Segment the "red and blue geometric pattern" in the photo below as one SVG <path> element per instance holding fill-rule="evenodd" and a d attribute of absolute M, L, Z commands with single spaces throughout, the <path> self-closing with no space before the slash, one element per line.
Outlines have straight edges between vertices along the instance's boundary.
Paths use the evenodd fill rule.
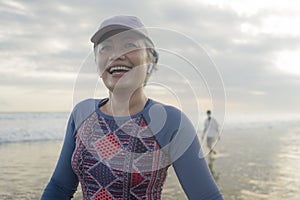
<path fill-rule="evenodd" d="M 132 200 L 149 199 L 161 200 L 161 194 L 164 183 L 166 179 L 168 166 L 168 156 L 161 151 L 156 139 L 148 128 L 147 124 L 142 115 L 137 116 L 134 118 L 116 122 L 112 119 L 107 119 L 100 117 L 95 111 L 89 118 L 85 120 L 77 131 L 76 140 L 76 145 L 72 159 L 72 164 L 74 171 L 79 178 L 83 194 L 85 200 L 101 200 L 105 199 L 114 200 L 128 199 Z"/>

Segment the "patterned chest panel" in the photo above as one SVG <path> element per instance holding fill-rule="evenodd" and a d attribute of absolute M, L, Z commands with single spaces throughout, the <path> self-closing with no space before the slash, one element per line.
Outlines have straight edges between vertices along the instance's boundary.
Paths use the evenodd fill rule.
<path fill-rule="evenodd" d="M 137 199 L 160 199 L 162 188 L 166 178 L 168 158 L 166 154 L 162 152 L 156 140 L 151 132 L 147 127 L 146 122 L 142 116 L 137 117 L 129 120 L 119 121 L 110 120 L 102 118 L 95 112 L 87 119 L 83 123 L 78 130 L 76 137 L 76 145 L 72 159 L 72 166 L 80 181 L 84 199 L 100 200 L 105 199 L 128 199 L 132 200 Z"/>

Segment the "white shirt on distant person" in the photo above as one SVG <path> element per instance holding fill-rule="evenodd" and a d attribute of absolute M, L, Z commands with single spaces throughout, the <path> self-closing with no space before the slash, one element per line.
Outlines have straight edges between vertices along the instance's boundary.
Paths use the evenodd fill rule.
<path fill-rule="evenodd" d="M 205 131 L 206 129 L 205 135 L 210 138 L 214 137 L 218 137 L 219 133 L 219 125 L 217 121 L 212 116 L 210 119 L 206 119 L 205 122 Z"/>

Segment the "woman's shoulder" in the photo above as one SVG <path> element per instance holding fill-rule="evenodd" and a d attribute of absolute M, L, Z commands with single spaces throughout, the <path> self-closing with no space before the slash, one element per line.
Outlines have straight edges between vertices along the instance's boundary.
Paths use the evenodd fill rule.
<path fill-rule="evenodd" d="M 152 105 L 159 107 L 163 109 L 167 112 L 171 114 L 173 114 L 178 113 L 176 114 L 181 114 L 182 112 L 179 108 L 175 107 L 175 106 L 160 102 L 156 100 L 151 99 L 151 106 L 154 106 Z"/>
<path fill-rule="evenodd" d="M 151 116 L 151 112 L 152 113 L 156 115 L 161 119 L 164 115 L 165 115 L 168 121 L 172 121 L 173 122 L 179 120 L 183 119 L 182 118 L 186 119 L 187 117 L 185 113 L 183 112 L 178 108 L 172 105 L 171 105 L 154 100 L 151 100 L 151 104 L 149 113 L 150 113 Z"/>
<path fill-rule="evenodd" d="M 94 99 L 90 98 L 92 99 L 86 99 L 81 101 L 75 105 L 71 114 L 75 122 L 75 124 L 81 124 L 81 122 L 93 113 L 94 113 L 97 108 L 98 108 L 99 102 L 103 101 L 100 99 Z"/>
<path fill-rule="evenodd" d="M 88 98 L 90 99 L 85 99 L 81 101 L 76 104 L 75 105 L 73 109 L 74 110 L 79 110 L 89 108 L 93 108 L 97 107 L 99 103 L 101 100 L 102 99 L 98 99 Z"/>
<path fill-rule="evenodd" d="M 157 110 L 163 111 L 162 110 L 170 117 L 171 116 L 175 117 L 179 117 L 183 115 L 185 116 L 184 112 L 182 112 L 179 108 L 175 107 L 175 106 L 160 102 L 155 100 L 151 100 L 152 102 L 152 108 L 154 105 L 154 109 L 156 106 Z"/>

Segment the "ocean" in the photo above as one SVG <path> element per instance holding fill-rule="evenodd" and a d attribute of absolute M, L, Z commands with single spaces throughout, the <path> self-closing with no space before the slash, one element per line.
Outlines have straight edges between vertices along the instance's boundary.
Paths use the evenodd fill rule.
<path fill-rule="evenodd" d="M 0 143 L 20 142 L 24 142 L 60 140 L 64 139 L 65 129 L 70 113 L 66 112 L 23 112 L 19 113 L 0 113 Z M 226 115 L 224 119 L 219 120 L 219 122 L 222 126 L 224 130 L 240 130 L 258 128 L 286 127 L 293 126 L 298 126 L 300 121 L 300 114 L 264 114 L 239 113 L 237 114 Z M 200 120 L 200 125 L 197 132 L 201 132 L 202 128 L 201 123 L 205 120 L 204 118 Z"/>
<path fill-rule="evenodd" d="M 3 143 L 32 141 L 56 140 L 60 140 L 64 138 L 65 129 L 69 115 L 69 113 L 62 112 L 52 113 L 43 112 L 27 113 L 0 113 L 0 128 L 1 126 L 0 135 L 0 144 Z"/>
<path fill-rule="evenodd" d="M 245 113 L 226 115 L 220 141 L 216 145 L 217 154 L 210 158 L 206 158 L 212 173 L 224 197 L 231 200 L 240 199 L 256 199 L 260 200 L 269 199 L 280 200 L 278 199 L 296 200 L 300 195 L 300 150 L 299 146 L 300 140 L 300 118 L 298 114 L 264 115 L 258 115 Z M 0 113 L 0 167 L 1 171 L 0 178 L 0 200 L 19 199 L 40 199 L 40 196 L 52 173 L 56 164 L 62 144 L 69 113 L 42 113 Z M 171 168 L 163 193 L 163 200 L 182 200 L 186 198 L 173 170 Z M 80 188 L 75 196 L 76 200 L 82 199 Z M 200 125 L 199 133 L 202 127 Z"/>

